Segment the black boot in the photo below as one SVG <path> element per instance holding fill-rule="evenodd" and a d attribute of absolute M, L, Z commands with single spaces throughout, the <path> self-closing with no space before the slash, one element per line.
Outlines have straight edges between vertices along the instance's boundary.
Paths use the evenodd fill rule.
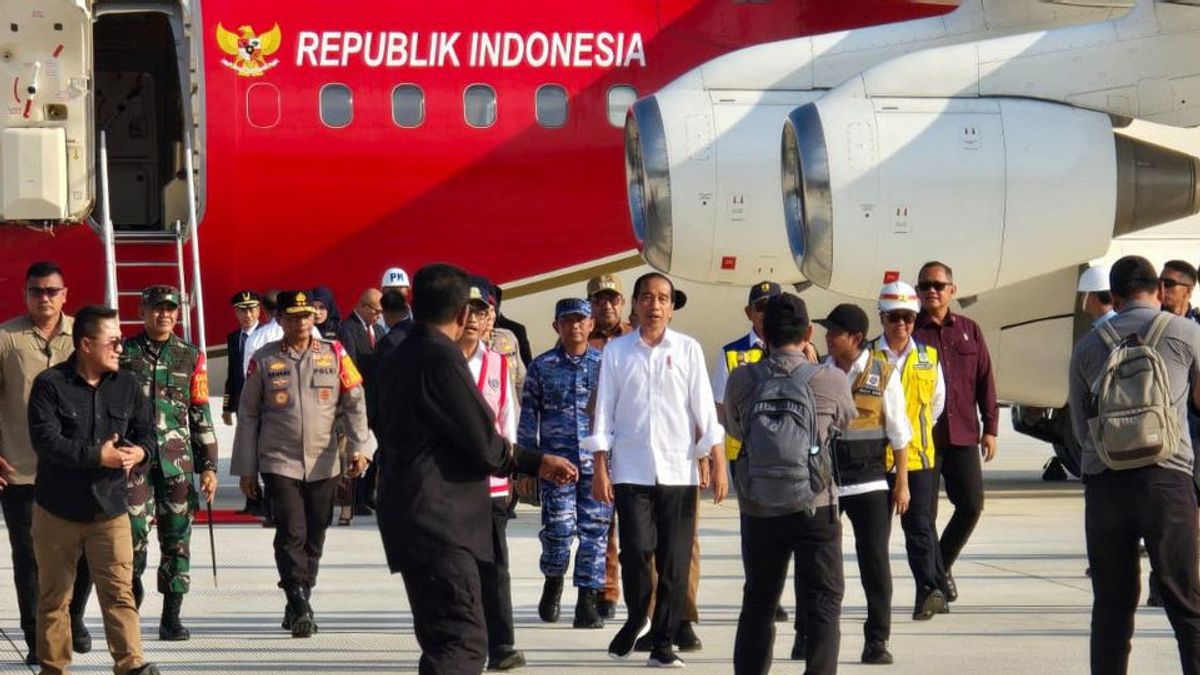
<path fill-rule="evenodd" d="M 546 577 L 538 609 L 539 616 L 543 622 L 552 623 L 557 622 L 560 616 L 560 605 L 563 586 L 563 576 Z"/>
<path fill-rule="evenodd" d="M 599 616 L 604 619 L 611 619 L 615 618 L 616 611 L 616 607 L 614 602 L 602 599 L 598 599 L 596 605 Z"/>
<path fill-rule="evenodd" d="M 73 616 L 71 621 L 72 643 L 72 648 L 75 653 L 83 654 L 92 651 L 92 639 L 90 633 L 83 620 L 82 616 L 77 617 Z"/>
<path fill-rule="evenodd" d="M 190 632 L 180 623 L 180 612 L 183 596 L 179 593 L 168 593 L 164 595 L 163 608 L 159 629 L 159 639 L 166 641 L 185 641 L 190 639 Z"/>
<path fill-rule="evenodd" d="M 599 614 L 596 607 L 597 590 L 591 589 L 579 588 L 573 626 L 577 628 L 597 629 L 604 627 L 604 621 Z"/>
<path fill-rule="evenodd" d="M 311 637 L 316 631 L 316 625 L 313 619 L 312 614 L 304 595 L 304 587 L 299 584 L 293 584 L 284 589 L 287 599 L 287 607 L 285 611 L 285 623 L 289 615 L 293 618 L 290 623 L 291 634 L 294 638 Z"/>
<path fill-rule="evenodd" d="M 135 604 L 135 608 L 139 610 L 144 599 L 144 587 L 140 576 L 134 576 L 132 580 L 132 588 Z"/>

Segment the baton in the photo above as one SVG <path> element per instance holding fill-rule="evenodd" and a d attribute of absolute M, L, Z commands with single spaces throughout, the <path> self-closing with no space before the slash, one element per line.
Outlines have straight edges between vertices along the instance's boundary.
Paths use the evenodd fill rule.
<path fill-rule="evenodd" d="M 217 569 L 215 555 L 215 540 L 213 526 L 213 518 L 211 501 L 206 500 L 206 504 L 208 520 L 208 529 L 210 540 L 210 546 L 212 570 L 214 584 L 214 588 L 218 588 Z"/>

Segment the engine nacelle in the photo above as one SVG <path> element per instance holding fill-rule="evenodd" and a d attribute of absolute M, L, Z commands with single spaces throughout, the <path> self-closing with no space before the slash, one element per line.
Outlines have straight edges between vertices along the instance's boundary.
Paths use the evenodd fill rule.
<path fill-rule="evenodd" d="M 1200 159 L 1113 133 L 1109 115 L 1059 104 L 1016 98 L 915 99 L 866 97 L 853 81 L 836 92 L 792 112 L 782 134 L 782 164 L 784 207 L 790 249 L 803 276 L 826 289 L 863 298 L 875 294 L 885 273 L 893 271 L 912 281 L 922 263 L 936 258 L 953 266 L 960 295 L 968 296 L 1073 265 L 1105 254 L 1113 237 L 1197 213 L 1200 207 L 1196 188 Z"/>

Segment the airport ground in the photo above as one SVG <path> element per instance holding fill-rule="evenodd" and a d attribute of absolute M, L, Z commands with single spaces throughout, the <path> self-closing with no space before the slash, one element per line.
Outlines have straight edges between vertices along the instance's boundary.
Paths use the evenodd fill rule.
<path fill-rule="evenodd" d="M 908 674 L 1016 673 L 1063 674 L 1086 673 L 1091 592 L 1085 569 L 1082 490 L 1078 481 L 1043 483 L 1039 475 L 1049 447 L 1012 432 L 1005 413 L 998 457 L 986 470 L 987 502 L 982 522 L 955 569 L 961 596 L 949 614 L 921 624 L 910 619 L 913 586 L 906 564 L 898 525 L 891 539 L 891 560 L 896 582 L 891 647 L 897 662 L 892 666 L 864 666 L 858 663 L 865 607 L 848 528 L 845 537 L 847 591 L 842 616 L 841 672 Z M 419 654 L 401 578 L 387 574 L 374 518 L 358 518 L 351 527 L 331 527 L 318 586 L 313 597 L 321 632 L 309 640 L 293 639 L 279 627 L 284 600 L 276 584 L 270 532 L 254 525 L 216 527 L 219 586 L 213 584 L 207 530 L 198 527 L 193 538 L 192 589 L 185 602 L 183 616 L 193 635 L 189 642 L 167 643 L 156 640 L 161 596 L 151 591 L 142 610 L 145 655 L 170 673 L 414 673 Z M 574 630 L 569 621 L 575 592 L 565 592 L 562 623 L 542 624 L 535 610 L 543 580 L 537 568 L 539 515 L 536 510 L 522 506 L 509 529 L 518 644 L 530 661 L 521 673 L 613 673 L 643 668 L 644 660 L 612 661 L 604 651 L 625 613 L 603 630 Z M 698 633 L 704 644 L 702 652 L 683 655 L 690 672 L 729 673 L 743 577 L 739 551 L 738 512 L 734 500 L 716 507 L 709 501 L 701 508 L 702 572 Z M 1161 609 L 1139 608 L 1130 672 L 1153 674 L 1179 672 L 1173 635 Z M 7 546 L 0 546 L 0 673 L 29 673 L 21 664 L 24 648 L 18 622 Z M 76 659 L 74 673 L 111 673 L 97 602 L 93 596 L 86 617 L 98 649 Z M 773 673 L 800 673 L 803 665 L 787 660 L 792 636 L 790 626 L 779 624 Z M 218 507 L 235 508 L 241 504 L 234 481 L 223 474 Z M 794 611 L 790 581 L 784 595 L 784 606 Z M 221 426 L 222 449 L 230 448 L 231 433 Z M 940 513 L 943 525 L 951 510 L 943 499 Z M 153 572 L 147 571 L 148 587 L 153 588 Z M 151 569 L 158 557 L 152 545 Z"/>

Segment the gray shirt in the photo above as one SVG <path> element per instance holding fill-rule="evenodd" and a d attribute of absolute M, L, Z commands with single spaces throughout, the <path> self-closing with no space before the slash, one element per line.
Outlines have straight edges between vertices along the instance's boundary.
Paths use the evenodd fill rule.
<path fill-rule="evenodd" d="M 1200 326 L 1193 322 L 1176 316 L 1169 322 L 1157 347 L 1166 367 L 1172 405 L 1177 416 L 1180 431 L 1178 447 L 1171 457 L 1159 465 L 1192 475 L 1193 451 L 1188 432 L 1187 408 L 1191 377 L 1200 376 Z M 1094 328 L 1074 348 L 1070 361 L 1069 402 L 1074 432 L 1082 447 L 1081 469 L 1085 475 L 1099 474 L 1107 468 L 1100 460 L 1088 432 L 1086 399 L 1093 381 L 1102 373 L 1110 351 Z M 1118 334 L 1123 336 L 1133 333 L 1143 335 L 1149 324 L 1160 311 L 1157 305 L 1146 302 L 1132 302 L 1109 320 Z"/>
<path fill-rule="evenodd" d="M 845 373 L 836 367 L 824 365 L 808 380 L 815 399 L 820 440 L 824 442 L 831 426 L 844 427 L 849 421 L 858 416 L 849 381 Z M 754 380 L 749 368 L 737 368 L 729 375 L 724 398 L 724 425 L 727 434 L 740 441 L 744 439 L 743 423 L 753 402 L 754 390 Z M 739 507 L 742 512 L 755 517 L 772 517 L 796 513 L 800 508 L 770 509 L 754 503 L 739 494 Z M 777 363 L 789 372 L 807 361 L 802 352 L 789 350 L 776 350 L 768 355 L 765 359 Z M 817 496 L 815 503 L 820 506 L 837 504 L 835 495 L 828 488 Z"/>

